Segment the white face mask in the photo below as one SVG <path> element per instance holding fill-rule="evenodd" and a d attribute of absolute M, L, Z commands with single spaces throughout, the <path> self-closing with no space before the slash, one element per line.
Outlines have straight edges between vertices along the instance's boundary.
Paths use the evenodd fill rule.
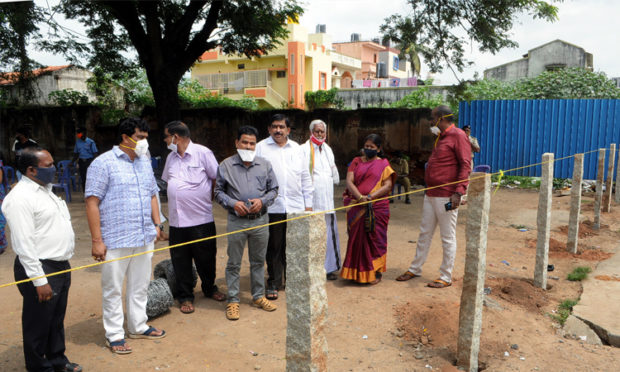
<path fill-rule="evenodd" d="M 178 150 L 177 144 L 173 143 L 174 139 L 170 141 L 172 142 L 171 143 L 167 145 L 167 148 L 173 152 L 177 152 Z"/>
<path fill-rule="evenodd" d="M 255 151 L 251 150 L 243 149 L 237 149 L 237 151 L 243 162 L 251 162 L 254 160 L 255 156 Z"/>
<path fill-rule="evenodd" d="M 144 156 L 147 152 L 149 147 L 148 141 L 145 139 L 143 139 L 136 142 L 136 146 L 134 150 L 134 151 L 138 157 L 140 157 Z"/>
<path fill-rule="evenodd" d="M 430 126 L 430 131 L 431 131 L 433 135 L 438 136 L 441 134 L 441 130 L 436 126 L 432 126 L 431 128 Z"/>

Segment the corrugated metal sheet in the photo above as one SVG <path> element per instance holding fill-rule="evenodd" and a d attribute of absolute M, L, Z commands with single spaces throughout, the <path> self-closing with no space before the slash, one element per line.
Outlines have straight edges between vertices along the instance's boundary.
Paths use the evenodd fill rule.
<path fill-rule="evenodd" d="M 594 100 L 509 100 L 461 102 L 459 106 L 459 127 L 469 124 L 472 129 L 472 135 L 478 138 L 482 151 L 474 156 L 475 165 L 482 164 L 490 165 L 493 172 L 509 169 L 540 162 L 543 153 L 550 152 L 555 154 L 555 159 L 600 148 L 608 148 L 611 143 L 620 143 L 620 100 L 598 99 Z M 554 178 L 572 178 L 573 159 L 554 162 Z M 597 152 L 585 155 L 584 164 L 584 179 L 596 179 Z M 525 176 L 540 176 L 541 167 L 537 166 L 515 171 L 507 174 Z M 607 151 L 606 164 L 609 158 Z"/>

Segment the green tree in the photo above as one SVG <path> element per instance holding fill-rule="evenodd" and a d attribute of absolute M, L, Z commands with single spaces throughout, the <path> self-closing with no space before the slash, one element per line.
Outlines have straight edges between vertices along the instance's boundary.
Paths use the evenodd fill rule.
<path fill-rule="evenodd" d="M 68 19 L 77 20 L 83 25 L 88 41 L 82 41 L 74 34 L 69 37 L 63 33 L 67 29 L 60 27 L 51 28 L 53 35 L 40 43 L 41 47 L 56 52 L 63 52 L 70 61 L 87 58 L 90 69 L 100 68 L 114 76 L 130 72 L 140 65 L 144 68 L 155 101 L 158 120 L 163 123 L 179 118 L 180 108 L 178 87 L 182 77 L 204 52 L 220 45 L 225 53 L 239 52 L 249 56 L 262 55 L 275 48 L 287 34 L 285 24 L 288 17 L 296 21 L 303 10 L 295 0 L 265 1 L 261 0 L 217 0 L 111 1 L 61 0 L 60 4 L 52 9 L 51 14 L 61 13 Z M 128 52 L 137 53 L 138 61 L 127 58 Z"/>
<path fill-rule="evenodd" d="M 420 76 L 421 70 L 421 61 L 419 55 L 424 47 L 418 44 L 418 35 L 415 29 L 415 25 L 411 18 L 403 17 L 400 15 L 393 15 L 393 16 L 386 18 L 384 24 L 380 26 L 380 32 L 383 34 L 384 38 L 397 43 L 400 50 L 400 59 L 408 57 L 411 69 L 415 74 L 416 76 Z"/>
<path fill-rule="evenodd" d="M 504 48 L 519 46 L 516 42 L 509 37 L 516 16 L 525 12 L 536 18 L 552 21 L 557 20 L 557 8 L 548 1 L 538 0 L 407 0 L 412 12 L 405 17 L 396 15 L 386 18 L 381 30 L 384 36 L 396 41 L 401 40 L 405 48 L 411 45 L 419 46 L 415 49 L 422 55 L 431 72 L 439 72 L 446 66 L 451 69 L 455 76 L 459 80 L 455 70 L 462 72 L 465 67 L 472 63 L 465 58 L 465 46 L 473 42 L 477 43 L 479 51 L 495 53 Z"/>
<path fill-rule="evenodd" d="M 442 96 L 438 94 L 432 94 L 427 86 L 423 86 L 418 88 L 411 93 L 404 97 L 400 100 L 391 104 L 390 107 L 397 108 L 406 108 L 410 109 L 419 108 L 433 108 L 437 106 L 446 104 Z"/>

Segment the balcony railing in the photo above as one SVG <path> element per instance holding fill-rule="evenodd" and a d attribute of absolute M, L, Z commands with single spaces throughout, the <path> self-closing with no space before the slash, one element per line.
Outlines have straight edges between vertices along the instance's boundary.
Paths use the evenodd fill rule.
<path fill-rule="evenodd" d="M 244 88 L 262 87 L 266 87 L 271 78 L 268 70 L 252 70 L 250 71 L 246 71 L 227 73 L 210 74 L 198 76 L 197 79 L 202 86 L 211 90 L 218 90 L 224 94 L 239 94 L 243 93 Z"/>

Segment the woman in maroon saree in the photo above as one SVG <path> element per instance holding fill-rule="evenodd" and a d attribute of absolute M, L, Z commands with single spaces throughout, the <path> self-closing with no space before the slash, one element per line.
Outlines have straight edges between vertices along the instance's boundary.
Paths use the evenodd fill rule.
<path fill-rule="evenodd" d="M 386 272 L 387 236 L 387 229 L 389 218 L 389 200 L 385 199 L 349 208 L 347 212 L 347 220 L 348 238 L 347 251 L 340 277 L 362 283 L 376 284 L 381 280 L 382 272 Z M 387 196 L 391 192 L 396 176 L 388 161 L 377 156 L 381 148 L 381 137 L 375 134 L 371 134 L 366 138 L 363 156 L 354 158 L 348 169 L 346 181 L 347 187 L 344 196 L 344 206 L 373 200 Z"/>

